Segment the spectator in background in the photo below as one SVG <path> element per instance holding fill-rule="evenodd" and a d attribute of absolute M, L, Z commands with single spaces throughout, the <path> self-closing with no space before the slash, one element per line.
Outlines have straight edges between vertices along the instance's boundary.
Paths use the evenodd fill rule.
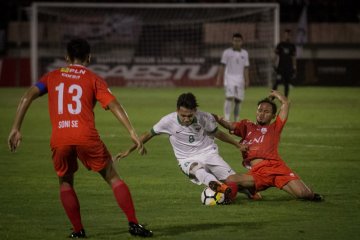
<path fill-rule="evenodd" d="M 292 43 L 291 38 L 291 30 L 285 29 L 283 36 L 283 40 L 279 43 L 277 45 L 275 50 L 274 69 L 276 73 L 276 77 L 275 82 L 272 88 L 273 90 L 277 90 L 279 84 L 284 84 L 284 93 L 287 98 L 289 94 L 289 88 L 291 81 L 296 75 L 296 46 Z"/>
<path fill-rule="evenodd" d="M 239 120 L 240 108 L 241 103 L 244 99 L 245 94 L 245 90 L 249 85 L 249 61 L 248 52 L 244 49 L 242 49 L 243 41 L 243 36 L 239 33 L 234 33 L 232 39 L 232 48 L 225 49 L 222 55 L 221 61 L 221 65 L 219 68 L 216 85 L 219 86 L 223 83 L 225 91 L 224 116 L 226 120 L 230 120 L 232 105 L 234 101 L 233 115 L 234 113 L 234 121 Z"/>

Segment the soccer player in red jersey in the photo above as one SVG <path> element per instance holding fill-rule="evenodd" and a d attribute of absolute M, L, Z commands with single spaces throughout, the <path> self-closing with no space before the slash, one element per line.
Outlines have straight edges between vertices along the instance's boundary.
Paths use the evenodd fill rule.
<path fill-rule="evenodd" d="M 278 147 L 281 133 L 288 117 L 289 109 L 289 103 L 288 99 L 277 91 L 272 90 L 269 97 L 259 101 L 256 116 L 256 124 L 248 120 L 244 120 L 237 122 L 229 122 L 214 114 L 217 121 L 221 125 L 237 136 L 241 137 L 240 143 L 247 146 L 245 151 L 242 152 L 243 156 L 243 165 L 249 169 L 248 173 L 240 175 L 234 181 L 240 183 L 241 186 L 247 188 L 253 192 L 258 192 L 266 189 L 270 187 L 276 187 L 285 191 L 297 198 L 315 201 L 319 201 L 324 200 L 322 196 L 314 192 L 301 180 L 299 176 L 290 169 L 281 158 L 278 152 Z M 277 116 L 277 106 L 270 98 L 277 98 L 281 103 L 280 111 Z M 271 121 L 275 118 L 274 122 Z"/>
<path fill-rule="evenodd" d="M 134 129 L 123 107 L 109 90 L 106 82 L 94 73 L 85 67 L 90 61 L 90 46 L 85 39 L 73 39 L 67 45 L 67 54 L 66 59 L 69 65 L 46 74 L 24 94 L 20 101 L 8 140 L 9 149 L 13 152 L 18 148 L 22 138 L 20 130 L 25 115 L 32 102 L 39 97 L 47 93 L 50 118 L 52 126 L 52 131 L 50 144 L 52 152 L 53 165 L 58 176 L 60 185 L 60 199 L 66 213 L 73 227 L 73 231 L 69 238 L 82 238 L 86 237 L 80 214 L 80 205 L 73 185 L 74 175 L 78 168 L 77 157 L 87 169 L 99 172 L 112 189 L 119 206 L 125 214 L 129 222 L 129 232 L 133 235 L 148 237 L 152 236 L 152 231 L 146 229 L 138 223 L 133 202 L 129 189 L 125 182 L 121 180 L 113 165 L 112 158 L 106 147 L 100 138 L 95 126 L 93 109 L 98 100 L 105 110 L 110 110 L 128 131 L 140 154 L 144 154 L 145 150 Z"/>

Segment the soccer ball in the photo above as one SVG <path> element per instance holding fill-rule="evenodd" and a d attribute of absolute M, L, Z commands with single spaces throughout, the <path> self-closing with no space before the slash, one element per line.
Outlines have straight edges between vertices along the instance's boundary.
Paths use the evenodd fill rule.
<path fill-rule="evenodd" d="M 202 204 L 209 206 L 219 205 L 223 203 L 225 199 L 225 197 L 223 193 L 213 191 L 213 190 L 208 187 L 206 187 L 201 193 L 201 200 Z"/>

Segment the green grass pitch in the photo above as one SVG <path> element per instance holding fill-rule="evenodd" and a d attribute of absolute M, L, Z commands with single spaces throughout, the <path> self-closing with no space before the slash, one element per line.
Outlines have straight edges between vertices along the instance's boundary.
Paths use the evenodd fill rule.
<path fill-rule="evenodd" d="M 273 188 L 262 193 L 263 201 L 251 201 L 239 194 L 235 205 L 207 207 L 200 204 L 200 194 L 203 187 L 191 183 L 180 171 L 167 138 L 163 136 L 154 138 L 146 146 L 149 154 L 142 157 L 135 152 L 116 164 L 117 170 L 130 187 L 140 223 L 146 223 L 155 233 L 154 239 L 264 239 L 268 240 L 327 239 L 359 239 L 360 211 L 360 125 L 360 88 L 297 87 L 291 90 L 291 108 L 288 122 L 284 129 L 280 146 L 280 153 L 289 166 L 301 176 L 303 181 L 326 198 L 326 202 L 316 203 L 296 200 L 281 190 Z M 6 142 L 18 102 L 25 89 L 0 88 L 0 239 L 65 239 L 70 232 L 70 224 L 60 204 L 58 193 L 58 181 L 52 165 L 49 144 L 50 126 L 47 107 L 47 97 L 42 97 L 33 103 L 22 127 L 23 140 L 17 153 L 9 153 Z M 197 95 L 200 110 L 222 114 L 224 92 L 221 88 L 168 88 L 158 89 L 136 88 L 111 88 L 126 109 L 139 135 L 150 128 L 163 116 L 175 110 L 178 94 L 190 91 Z M 75 179 L 75 185 L 81 205 L 83 223 L 90 239 L 133 239 L 128 233 L 126 218 L 117 206 L 111 190 L 97 173 L 90 172 L 81 165 Z M 125 130 L 110 113 L 103 110 L 97 104 L 95 113 L 99 132 L 103 140 L 113 154 L 125 149 L 132 144 Z M 246 98 L 242 106 L 241 117 L 254 120 L 257 101 L 267 95 L 269 90 L 260 86 L 246 90 Z M 240 155 L 234 147 L 218 141 L 221 155 L 237 172 L 244 173 Z"/>

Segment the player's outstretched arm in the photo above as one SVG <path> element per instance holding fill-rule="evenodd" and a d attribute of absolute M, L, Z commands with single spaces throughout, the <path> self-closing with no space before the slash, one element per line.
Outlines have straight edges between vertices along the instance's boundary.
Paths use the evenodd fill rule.
<path fill-rule="evenodd" d="M 218 129 L 217 130 L 214 135 L 215 137 L 224 142 L 234 145 L 234 146 L 242 151 L 246 151 L 248 150 L 248 146 L 247 145 L 241 144 L 237 141 L 227 134 Z"/>
<path fill-rule="evenodd" d="M 135 143 L 134 145 L 130 147 L 130 148 L 123 152 L 118 153 L 113 159 L 113 161 L 119 160 L 126 157 L 137 148 L 137 145 Z M 139 138 L 142 143 L 143 144 L 144 144 L 148 141 L 153 137 L 153 133 L 152 135 L 151 132 L 146 132 Z M 146 150 L 144 147 L 145 151 L 145 155 L 146 154 Z"/>
<path fill-rule="evenodd" d="M 142 142 L 137 135 L 135 130 L 132 125 L 125 110 L 119 102 L 115 99 L 113 101 L 109 103 L 108 107 L 114 115 L 123 125 L 128 131 L 132 139 L 132 140 L 135 144 L 136 148 L 141 155 L 145 154 L 146 153 L 146 149 L 144 147 Z"/>
<path fill-rule="evenodd" d="M 288 118 L 290 103 L 287 98 L 287 97 L 283 95 L 278 91 L 272 90 L 270 93 L 270 97 L 274 97 L 278 99 L 281 103 L 281 105 L 280 109 L 279 114 L 278 114 L 281 119 L 284 120 Z"/>
<path fill-rule="evenodd" d="M 18 105 L 14 121 L 8 139 L 8 145 L 11 152 L 15 152 L 18 147 L 19 146 L 22 139 L 22 136 L 20 132 L 21 126 L 27 111 L 33 100 L 35 100 L 40 94 L 40 89 L 34 86 L 30 88 L 29 88 L 22 97 Z"/>
<path fill-rule="evenodd" d="M 226 120 L 224 118 L 212 113 L 213 118 L 214 117 L 218 124 L 219 124 L 230 131 L 233 131 L 234 129 L 233 123 Z"/>

